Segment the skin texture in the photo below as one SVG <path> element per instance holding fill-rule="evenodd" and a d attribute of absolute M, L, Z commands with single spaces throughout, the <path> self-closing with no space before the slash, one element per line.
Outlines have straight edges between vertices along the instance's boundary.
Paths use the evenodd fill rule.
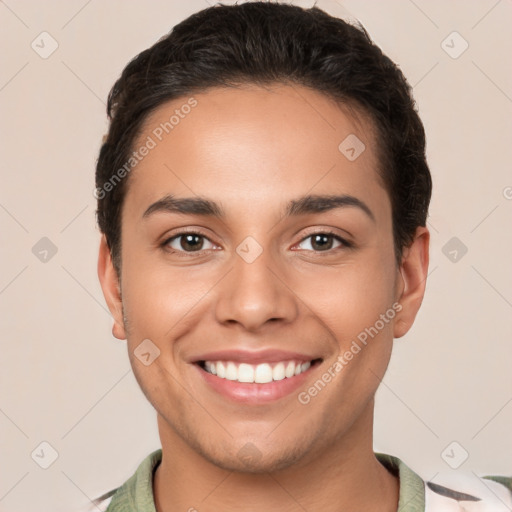
<path fill-rule="evenodd" d="M 121 274 L 119 282 L 104 238 L 100 247 L 98 270 L 104 294 L 114 320 L 113 335 L 127 341 L 130 360 L 139 385 L 156 410 L 164 458 L 153 479 L 157 511 L 196 509 L 200 511 L 231 510 L 337 511 L 342 510 L 397 511 L 399 482 L 375 458 L 372 448 L 374 395 L 388 365 L 394 339 L 409 331 L 423 298 L 428 266 L 429 231 L 419 226 L 413 244 L 404 250 L 401 267 L 395 265 L 390 201 L 377 173 L 378 157 L 371 124 L 362 115 L 355 117 L 320 93 L 299 86 L 277 85 L 270 87 L 215 88 L 194 96 L 198 105 L 132 170 L 122 216 Z M 255 405 L 236 403 L 213 390 L 202 379 L 193 359 L 204 352 L 234 348 L 254 351 L 270 348 L 294 351 L 321 357 L 323 362 L 310 371 L 305 386 L 275 402 Z M 343 354 L 362 331 L 371 326 L 396 302 L 402 308 L 306 406 L 297 401 L 297 393 L 308 389 Z M 286 218 L 282 215 L 288 202 L 306 194 L 349 194 L 364 202 L 373 213 L 374 221 L 358 207 L 348 206 L 324 212 Z M 204 197 L 218 202 L 227 213 L 223 220 L 197 215 L 158 212 L 143 218 L 146 208 L 169 193 L 176 197 Z M 142 141 L 189 98 L 180 98 L 160 107 L 147 119 L 138 141 Z M 355 134 L 367 147 L 355 161 L 349 161 L 337 148 L 349 134 Z M 256 240 L 264 252 L 250 264 L 240 257 L 235 248 L 249 235 Z M 144 339 L 150 339 L 161 352 L 152 364 L 145 367 L 133 354 Z M 201 252 L 194 252 L 179 237 L 165 246 L 164 242 L 185 228 L 203 235 Z M 333 238 L 331 246 L 317 248 L 311 235 L 328 230 L 352 244 L 350 248 Z M 242 458 L 238 451 L 250 445 L 257 456 Z"/>

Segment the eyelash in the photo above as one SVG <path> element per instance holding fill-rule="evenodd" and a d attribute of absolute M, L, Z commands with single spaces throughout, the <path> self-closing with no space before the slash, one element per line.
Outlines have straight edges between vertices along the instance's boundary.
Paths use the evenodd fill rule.
<path fill-rule="evenodd" d="M 205 251 L 213 249 L 208 249 L 197 251 L 187 251 L 172 249 L 171 251 L 168 247 L 169 243 L 185 235 L 196 235 L 209 241 L 213 244 L 209 238 L 199 232 L 191 231 L 182 231 L 165 240 L 160 246 L 163 250 L 172 254 L 179 254 L 180 257 L 189 257 L 189 255 L 202 255 Z M 349 242 L 332 231 L 326 230 L 322 231 L 314 232 L 301 239 L 297 245 L 299 245 L 309 238 L 310 238 L 316 235 L 328 235 L 333 237 L 333 238 L 341 243 L 341 247 L 333 248 L 323 251 L 307 251 L 320 255 L 324 254 L 329 255 L 338 249 L 346 248 L 347 249 L 353 248 L 353 244 Z"/>

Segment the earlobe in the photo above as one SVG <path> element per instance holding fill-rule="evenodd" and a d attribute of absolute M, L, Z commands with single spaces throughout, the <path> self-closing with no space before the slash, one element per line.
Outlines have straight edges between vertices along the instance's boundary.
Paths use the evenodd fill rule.
<path fill-rule="evenodd" d="M 122 340 L 126 339 L 126 334 L 124 324 L 123 312 L 121 294 L 119 280 L 111 258 L 111 253 L 104 235 L 102 235 L 99 250 L 97 271 L 103 293 L 108 307 L 112 315 L 114 322 L 112 330 L 112 334 L 117 338 Z"/>
<path fill-rule="evenodd" d="M 418 227 L 415 234 L 412 244 L 404 250 L 398 278 L 401 282 L 397 288 L 397 295 L 396 299 L 403 307 L 395 319 L 394 330 L 394 337 L 399 338 L 405 335 L 411 327 L 422 302 L 424 296 L 428 271 L 429 257 L 429 249 L 430 233 L 426 227 Z"/>

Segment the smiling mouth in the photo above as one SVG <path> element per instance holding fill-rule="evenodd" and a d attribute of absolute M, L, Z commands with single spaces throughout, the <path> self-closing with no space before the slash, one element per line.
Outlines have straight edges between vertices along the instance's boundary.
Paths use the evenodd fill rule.
<path fill-rule="evenodd" d="M 312 367 L 322 362 L 321 358 L 308 361 L 291 360 L 285 361 L 254 364 L 241 363 L 232 361 L 198 361 L 197 363 L 202 370 L 221 379 L 245 383 L 264 384 L 291 378 L 307 371 Z"/>

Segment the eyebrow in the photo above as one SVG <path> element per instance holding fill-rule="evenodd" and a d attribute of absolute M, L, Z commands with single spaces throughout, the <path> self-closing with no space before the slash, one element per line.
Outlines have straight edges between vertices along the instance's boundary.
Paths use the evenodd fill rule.
<path fill-rule="evenodd" d="M 362 211 L 374 222 L 376 221 L 374 214 L 364 202 L 354 196 L 348 195 L 306 195 L 290 201 L 285 208 L 285 217 L 295 216 L 318 213 L 344 207 L 354 207 L 358 208 Z M 143 214 L 144 219 L 158 212 L 186 214 L 215 217 L 223 220 L 226 216 L 225 212 L 219 204 L 211 200 L 201 197 L 193 197 L 177 198 L 169 194 L 150 205 Z"/>

